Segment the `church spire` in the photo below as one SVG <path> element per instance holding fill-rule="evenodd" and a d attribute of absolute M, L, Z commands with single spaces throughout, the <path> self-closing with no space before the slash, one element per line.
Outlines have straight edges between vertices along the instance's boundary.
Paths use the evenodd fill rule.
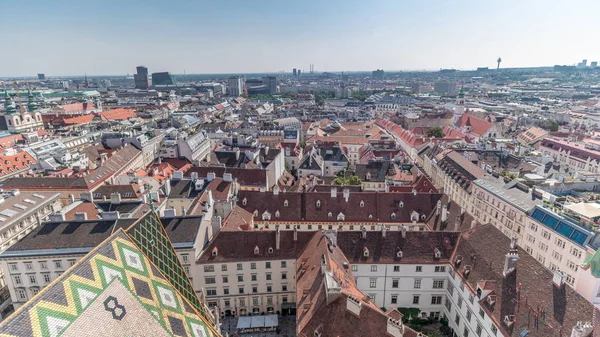
<path fill-rule="evenodd" d="M 33 112 L 37 111 L 38 107 L 37 102 L 36 104 L 34 96 L 30 88 L 28 86 L 28 105 L 27 103 L 28 110 L 29 112 Z"/>
<path fill-rule="evenodd" d="M 5 98 L 4 105 L 5 113 L 8 114 L 12 114 L 16 112 L 16 106 L 11 97 L 8 93 L 7 89 L 5 87 L 5 92 L 4 94 Z"/>

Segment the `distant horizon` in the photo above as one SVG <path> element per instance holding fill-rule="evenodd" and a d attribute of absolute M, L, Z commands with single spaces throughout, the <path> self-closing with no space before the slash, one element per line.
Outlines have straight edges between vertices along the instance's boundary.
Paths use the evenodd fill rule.
<path fill-rule="evenodd" d="M 40 0 L 0 0 L 0 11 L 5 14 L 0 22 L 0 31 L 5 32 L 0 50 L 0 77 L 26 77 L 41 73 L 56 76 L 112 76 L 134 72 L 137 65 L 145 65 L 153 72 L 169 71 L 173 74 L 216 74 L 277 73 L 297 68 L 306 73 L 312 63 L 316 72 L 367 71 L 382 69 L 391 71 L 435 71 L 440 68 L 473 69 L 480 67 L 496 68 L 498 56 L 502 58 L 501 68 L 521 68 L 537 65 L 574 64 L 584 59 L 600 61 L 600 46 L 592 40 L 600 26 L 595 14 L 600 12 L 600 1 L 586 0 L 549 2 L 542 0 L 506 0 L 499 2 L 472 0 L 452 0 L 428 2 L 403 0 L 381 0 L 369 2 L 358 0 L 290 0 L 286 1 L 268 0 L 247 1 L 229 0 L 208 3 L 203 1 L 182 0 L 167 3 L 157 0 L 106 0 L 101 3 L 75 0 L 48 1 Z"/>
<path fill-rule="evenodd" d="M 426 72 L 433 73 L 442 70 L 455 70 L 459 72 L 468 72 L 475 71 L 479 68 L 486 68 L 484 67 L 477 67 L 475 68 L 462 69 L 454 68 L 420 69 L 390 70 L 380 68 L 369 70 L 315 70 L 312 75 L 319 75 L 324 73 L 341 74 L 342 72 L 352 74 L 371 73 L 376 70 L 380 69 L 387 73 L 409 73 Z M 208 73 L 176 73 L 164 70 L 175 76 L 210 76 L 215 75 L 232 76 L 282 74 L 292 74 L 294 70 L 273 72 L 274 71 L 256 72 L 230 72 Z M 133 77 L 134 72 L 123 74 L 91 74 L 69 75 L 55 75 L 44 73 L 46 79 L 53 78 L 84 78 L 86 75 L 88 78 L 101 77 Z M 557 65 L 564 66 L 576 66 L 576 64 L 562 64 L 535 66 L 511 67 L 500 67 L 499 71 L 506 70 L 530 69 L 543 68 L 552 68 Z M 38 79 L 37 72 L 33 75 L 3 76 L 0 79 L 13 79 L 17 78 L 30 79 Z M 311 75 L 311 73 L 302 71 L 302 76 Z M 488 67 L 488 71 L 496 71 L 496 68 Z M 149 78 L 153 72 L 149 69 Z M 589 67 L 589 59 L 588 61 L 588 69 Z"/>

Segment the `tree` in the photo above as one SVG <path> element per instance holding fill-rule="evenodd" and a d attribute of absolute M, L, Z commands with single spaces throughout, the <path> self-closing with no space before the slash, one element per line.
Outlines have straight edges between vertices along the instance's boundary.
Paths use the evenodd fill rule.
<path fill-rule="evenodd" d="M 348 179 L 347 180 L 347 185 L 349 185 L 360 186 L 362 182 L 360 178 L 357 176 L 352 176 Z"/>
<path fill-rule="evenodd" d="M 444 137 L 443 130 L 441 127 L 431 127 L 427 132 L 427 137 L 432 138 L 430 137 L 437 138 L 442 138 Z"/>
<path fill-rule="evenodd" d="M 332 184 L 335 185 L 345 185 L 346 181 L 347 180 L 342 177 L 338 177 L 332 181 Z"/>

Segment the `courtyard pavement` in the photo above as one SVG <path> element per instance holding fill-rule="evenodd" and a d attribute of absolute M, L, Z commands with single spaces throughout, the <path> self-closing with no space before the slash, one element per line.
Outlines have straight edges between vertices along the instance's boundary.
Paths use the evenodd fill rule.
<path fill-rule="evenodd" d="M 278 320 L 279 326 L 277 332 L 254 333 L 244 334 L 237 334 L 236 330 L 238 317 L 226 317 L 221 319 L 221 327 L 222 335 L 232 337 L 238 336 L 243 337 L 296 337 L 296 317 L 287 315 L 288 316 L 278 316 Z"/>

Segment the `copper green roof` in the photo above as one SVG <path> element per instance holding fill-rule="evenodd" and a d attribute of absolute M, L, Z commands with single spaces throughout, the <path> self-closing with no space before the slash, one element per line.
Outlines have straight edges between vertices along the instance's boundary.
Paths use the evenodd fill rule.
<path fill-rule="evenodd" d="M 594 277 L 599 278 L 600 278 L 600 255 L 599 251 L 595 251 L 597 252 L 593 255 L 586 257 L 584 261 L 581 265 L 581 267 L 585 268 L 589 268 L 590 271 Z"/>

